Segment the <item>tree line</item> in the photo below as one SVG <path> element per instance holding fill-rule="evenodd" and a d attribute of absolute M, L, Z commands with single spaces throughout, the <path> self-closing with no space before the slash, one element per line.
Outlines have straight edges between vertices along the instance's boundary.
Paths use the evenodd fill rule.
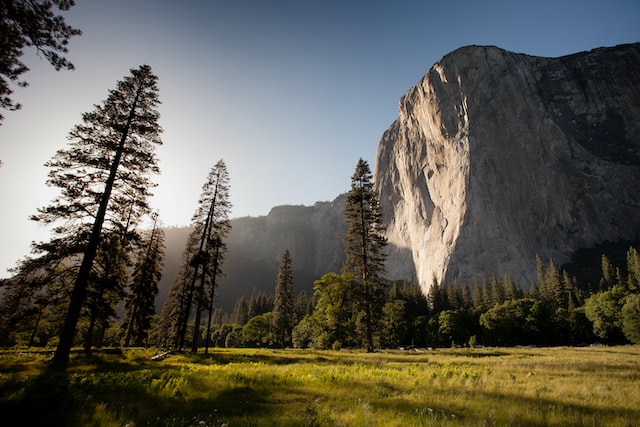
<path fill-rule="evenodd" d="M 508 275 L 470 284 L 457 282 L 439 284 L 435 279 L 425 295 L 418 284 L 405 281 L 384 282 L 374 334 L 374 348 L 404 348 L 535 345 L 540 346 L 640 343 L 640 259 L 635 247 L 628 247 L 626 265 L 614 266 L 606 255 L 601 258 L 602 278 L 596 283 L 579 283 L 551 260 L 545 265 L 540 258 L 536 259 L 538 277 L 528 290 L 522 290 Z M 265 347 L 278 348 L 284 346 L 321 349 L 366 348 L 363 314 L 358 307 L 358 285 L 351 274 L 328 273 L 314 283 L 314 292 L 309 296 L 304 290 L 290 297 L 291 326 L 284 335 L 273 319 L 279 310 L 274 293 L 254 291 L 250 297 L 240 296 L 231 312 L 216 311 L 210 340 L 217 347 Z M 202 329 L 199 336 L 202 345 L 206 333 Z"/>

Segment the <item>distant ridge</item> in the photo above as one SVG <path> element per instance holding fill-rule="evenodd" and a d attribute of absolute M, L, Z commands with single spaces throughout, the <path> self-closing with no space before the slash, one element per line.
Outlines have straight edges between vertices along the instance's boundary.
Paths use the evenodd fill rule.
<path fill-rule="evenodd" d="M 232 228 L 228 238 L 228 253 L 223 269 L 228 276 L 219 281 L 217 305 L 231 311 L 237 298 L 243 295 L 249 296 L 254 289 L 274 293 L 280 259 L 286 248 L 291 252 L 294 269 L 294 286 L 297 291 L 304 290 L 311 294 L 313 290 L 313 282 L 326 273 L 340 271 L 344 257 L 344 247 L 343 240 L 346 229 L 344 218 L 345 195 L 340 195 L 332 202 L 318 202 L 311 206 L 279 206 L 272 208 L 268 215 L 256 217 L 244 217 L 231 220 Z M 179 269 L 183 249 L 190 231 L 188 227 L 165 229 L 167 246 L 165 266 L 156 305 L 158 312 L 162 307 Z"/>

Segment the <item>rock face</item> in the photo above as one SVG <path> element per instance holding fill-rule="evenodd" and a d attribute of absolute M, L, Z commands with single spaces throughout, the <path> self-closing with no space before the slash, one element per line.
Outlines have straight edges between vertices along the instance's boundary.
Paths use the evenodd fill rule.
<path fill-rule="evenodd" d="M 559 58 L 544 58 L 512 53 L 493 47 L 464 47 L 445 56 L 400 100 L 399 117 L 381 137 L 373 177 L 381 198 L 390 247 L 387 269 L 389 278 L 418 279 L 425 292 L 434 279 L 448 282 L 455 278 L 469 282 L 493 275 L 509 274 L 524 288 L 535 280 L 535 254 L 562 265 L 576 249 L 607 241 L 636 238 L 640 233 L 640 43 L 593 50 Z"/>
<path fill-rule="evenodd" d="M 344 245 L 343 241 L 346 230 L 344 215 L 346 196 L 341 195 L 331 202 L 318 202 L 311 206 L 274 206 L 267 216 L 235 218 L 231 222 L 232 228 L 227 240 L 228 252 L 223 267 L 227 277 L 219 281 L 217 305 L 231 311 L 237 298 L 242 295 L 249 296 L 253 291 L 274 293 L 278 269 L 281 257 L 287 248 L 291 253 L 294 270 L 294 287 L 297 291 L 304 290 L 311 296 L 314 282 L 328 272 L 340 272 L 344 258 Z M 158 313 L 169 293 L 170 287 L 179 271 L 182 254 L 190 229 L 186 227 L 165 230 L 167 247 L 165 265 L 156 302 Z"/>

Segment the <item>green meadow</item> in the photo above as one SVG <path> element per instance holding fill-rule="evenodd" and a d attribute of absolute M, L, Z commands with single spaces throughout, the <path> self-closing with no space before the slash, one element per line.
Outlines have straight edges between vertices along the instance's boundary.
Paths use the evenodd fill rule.
<path fill-rule="evenodd" d="M 9 352 L 0 354 L 0 421 L 3 425 L 92 426 L 416 426 L 450 425 L 479 426 L 635 426 L 640 422 L 640 346 L 614 347 L 502 348 L 448 349 L 380 352 L 246 349 L 214 349 L 208 354 L 173 353 L 161 361 L 150 361 L 155 350 L 126 350 L 112 353 L 74 354 L 66 374 L 47 371 L 50 354 Z"/>

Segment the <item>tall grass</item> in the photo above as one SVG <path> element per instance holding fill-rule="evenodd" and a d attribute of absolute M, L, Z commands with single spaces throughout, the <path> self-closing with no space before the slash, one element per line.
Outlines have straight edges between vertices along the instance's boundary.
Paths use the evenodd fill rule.
<path fill-rule="evenodd" d="M 571 426 L 633 426 L 640 420 L 640 346 L 623 347 L 478 349 L 457 349 L 413 352 L 385 351 L 372 354 L 344 351 L 216 349 L 208 355 L 175 354 L 160 362 L 151 362 L 152 350 L 132 350 L 120 355 L 74 356 L 66 375 L 46 372 L 48 356 L 32 354 L 0 354 L 0 420 L 15 419 L 19 425 L 146 426 L 412 426 L 452 425 L 487 426 Z"/>

